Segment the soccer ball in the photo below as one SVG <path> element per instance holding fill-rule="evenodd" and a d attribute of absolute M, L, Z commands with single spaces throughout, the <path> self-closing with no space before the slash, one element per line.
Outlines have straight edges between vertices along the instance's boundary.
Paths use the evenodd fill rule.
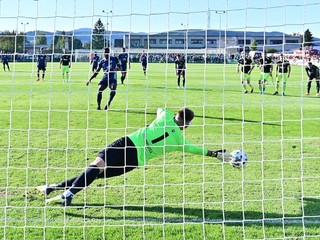
<path fill-rule="evenodd" d="M 231 162 L 229 163 L 233 165 L 233 167 L 240 168 L 245 166 L 248 160 L 247 154 L 244 151 L 240 150 L 234 150 L 230 153 L 232 157 Z"/>

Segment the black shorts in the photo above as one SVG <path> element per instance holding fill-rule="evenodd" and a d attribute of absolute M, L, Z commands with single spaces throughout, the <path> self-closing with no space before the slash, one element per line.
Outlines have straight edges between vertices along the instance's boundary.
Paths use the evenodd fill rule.
<path fill-rule="evenodd" d="M 105 171 L 99 174 L 98 178 L 108 178 L 121 175 L 134 169 L 138 166 L 137 150 L 134 144 L 129 137 L 122 137 L 109 145 L 98 154 L 98 157 L 102 158 L 105 162 Z"/>
<path fill-rule="evenodd" d="M 93 71 L 97 70 L 98 66 L 99 65 L 93 65 L 92 67 L 92 71 Z"/>
<path fill-rule="evenodd" d="M 112 74 L 105 74 L 101 80 L 98 84 L 98 85 L 102 85 L 107 87 L 111 87 L 113 85 L 117 85 L 117 82 L 116 75 Z"/>
<path fill-rule="evenodd" d="M 316 79 L 317 81 L 317 78 L 315 73 L 310 73 L 309 76 L 309 80 L 311 80 Z"/>
<path fill-rule="evenodd" d="M 38 66 L 38 71 L 46 71 L 46 67 L 44 66 Z"/>
<path fill-rule="evenodd" d="M 184 76 L 185 74 L 185 70 L 184 69 L 181 69 L 177 70 L 177 75 L 181 75 Z"/>
<path fill-rule="evenodd" d="M 121 65 L 120 69 L 122 72 L 126 72 L 127 70 L 127 65 Z"/>

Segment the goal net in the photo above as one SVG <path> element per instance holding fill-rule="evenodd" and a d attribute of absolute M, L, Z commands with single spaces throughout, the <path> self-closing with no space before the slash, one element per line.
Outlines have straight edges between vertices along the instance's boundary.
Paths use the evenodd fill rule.
<path fill-rule="evenodd" d="M 2 63 L 0 83 L 0 237 L 4 239 L 289 239 L 320 238 L 319 148 L 320 144 L 319 126 L 320 122 L 318 72 L 320 24 L 318 16 L 320 5 L 318 0 L 262 1 L 245 0 L 231 1 L 203 0 L 160 1 L 152 0 L 94 1 L 32 0 L 0 0 L 0 55 Z M 36 190 L 37 186 L 55 184 L 78 176 L 85 171 L 107 145 L 152 123 L 157 117 L 157 109 L 166 109 L 174 114 L 182 107 L 193 109 L 195 116 L 193 123 L 181 134 L 197 147 L 213 150 L 226 149 L 228 153 L 237 149 L 247 152 L 248 162 L 244 168 L 234 168 L 228 163 L 221 163 L 218 159 L 206 156 L 206 150 L 201 154 L 189 154 L 184 143 L 182 152 L 167 152 L 150 160 L 131 172 L 116 177 L 96 179 L 86 188 L 74 195 L 71 205 L 66 207 L 56 202 L 46 203 L 46 199 L 61 195 L 65 189 L 56 190 L 45 196 Z M 103 60 L 105 47 L 110 47 L 110 56 L 118 58 L 124 52 L 128 54 L 127 71 L 117 71 L 117 88 L 100 83 L 106 69 L 102 69 L 89 85 L 87 81 L 95 73 L 94 62 L 95 55 Z M 108 104 L 108 110 L 96 110 L 101 99 L 101 109 Z M 180 72 L 181 64 L 185 60 L 185 70 Z M 144 55 L 148 65 L 142 66 Z M 248 58 L 241 63 L 242 55 Z M 271 75 L 265 68 L 271 67 Z M 157 141 L 166 141 L 165 136 Z"/>

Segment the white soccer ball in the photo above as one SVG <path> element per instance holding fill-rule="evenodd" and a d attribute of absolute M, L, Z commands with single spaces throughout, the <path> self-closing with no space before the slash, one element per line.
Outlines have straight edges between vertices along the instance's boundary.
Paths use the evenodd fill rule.
<path fill-rule="evenodd" d="M 248 160 L 248 156 L 247 155 L 244 151 L 240 150 L 234 150 L 230 153 L 232 157 L 232 158 L 230 162 L 230 165 L 231 163 L 233 167 L 240 168 L 245 166 Z"/>

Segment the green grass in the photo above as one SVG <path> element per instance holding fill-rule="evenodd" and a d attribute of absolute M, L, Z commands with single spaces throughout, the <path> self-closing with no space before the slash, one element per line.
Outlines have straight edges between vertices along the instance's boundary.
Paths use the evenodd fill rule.
<path fill-rule="evenodd" d="M 144 78 L 140 64 L 133 64 L 126 80 L 126 87 L 118 86 L 117 94 L 108 112 L 95 110 L 97 86 L 101 73 L 88 88 L 85 84 L 90 75 L 88 63 L 73 63 L 70 84 L 62 83 L 58 64 L 49 64 L 45 82 L 36 82 L 36 67 L 29 63 L 11 63 L 12 72 L 0 72 L 0 237 L 4 239 L 210 239 L 287 239 L 308 238 L 319 239 L 320 216 L 319 161 L 319 123 L 320 117 L 319 98 L 315 97 L 315 87 L 313 82 L 312 96 L 304 97 L 306 78 L 303 67 L 293 66 L 285 97 L 272 95 L 274 88 L 270 83 L 264 95 L 258 94 L 257 80 L 259 71 L 255 69 L 252 75 L 255 93 L 243 95 L 235 65 L 216 65 L 188 64 L 187 90 L 177 89 L 173 64 L 150 64 L 148 76 Z M 44 197 L 37 195 L 34 186 L 57 182 L 80 173 L 95 157 L 98 151 L 116 139 L 150 123 L 155 117 L 157 107 L 167 107 L 174 112 L 182 106 L 187 106 L 195 110 L 196 118 L 185 136 L 194 143 L 202 144 L 211 149 L 226 148 L 230 150 L 243 147 L 250 157 L 246 169 L 238 170 L 211 158 L 187 154 L 173 153 L 150 161 L 147 166 L 122 176 L 106 180 L 97 180 L 87 189 L 77 194 L 71 207 L 64 208 L 58 205 L 44 205 Z M 104 97 L 105 103 L 109 94 L 105 90 Z M 301 202 L 300 197 L 308 197 Z"/>

